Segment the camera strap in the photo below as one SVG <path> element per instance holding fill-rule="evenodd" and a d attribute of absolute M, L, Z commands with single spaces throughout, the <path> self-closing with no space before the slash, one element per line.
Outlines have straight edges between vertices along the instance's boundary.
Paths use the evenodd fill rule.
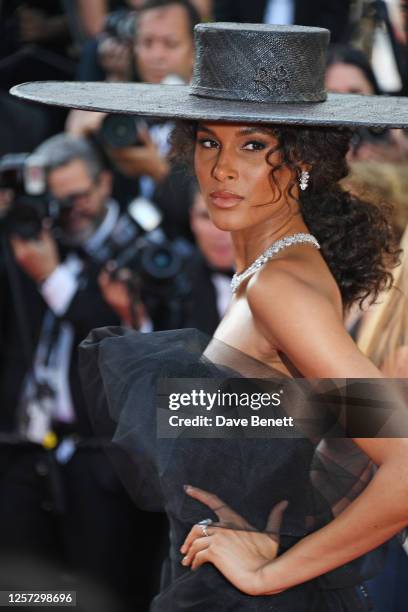
<path fill-rule="evenodd" d="M 52 430 L 52 420 L 71 422 L 75 419 L 75 415 L 69 385 L 69 370 L 73 344 L 74 333 L 71 325 L 55 316 L 49 309 L 44 316 L 43 325 L 32 366 L 25 380 L 19 406 L 20 418 L 20 430 L 29 440 L 41 443 L 46 435 Z"/>

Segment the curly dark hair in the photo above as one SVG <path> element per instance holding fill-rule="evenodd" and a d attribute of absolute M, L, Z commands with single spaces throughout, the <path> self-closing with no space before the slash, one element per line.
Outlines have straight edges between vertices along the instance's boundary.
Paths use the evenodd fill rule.
<path fill-rule="evenodd" d="M 391 223 L 392 207 L 386 203 L 378 205 L 363 201 L 343 189 L 338 182 L 349 174 L 346 158 L 353 132 L 349 129 L 318 127 L 270 126 L 270 131 L 278 139 L 278 145 L 269 155 L 280 152 L 280 165 L 271 165 L 271 181 L 280 190 L 274 175 L 284 164 L 293 170 L 293 178 L 288 189 L 289 197 L 298 201 L 303 218 L 311 233 L 315 235 L 321 246 L 321 251 L 340 289 L 345 309 L 355 302 L 362 304 L 368 299 L 373 304 L 381 291 L 391 287 L 393 278 L 391 271 L 399 262 L 399 250 Z M 197 126 L 196 122 L 178 121 L 171 137 L 172 157 L 192 167 Z M 292 194 L 303 166 L 310 166 L 310 182 L 308 190 L 300 192 L 299 200 Z"/>

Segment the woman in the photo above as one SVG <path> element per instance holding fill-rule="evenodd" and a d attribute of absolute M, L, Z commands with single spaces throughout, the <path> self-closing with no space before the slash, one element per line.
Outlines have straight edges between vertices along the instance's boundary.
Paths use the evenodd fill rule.
<path fill-rule="evenodd" d="M 177 153 L 186 157 L 194 153 L 195 170 L 213 222 L 219 227 L 232 232 L 237 269 L 231 306 L 210 343 L 190 329 L 144 335 L 116 330 L 98 330 L 84 343 L 83 367 L 96 427 L 105 432 L 115 424 L 115 441 L 128 450 L 134 463 L 124 475 L 139 502 L 152 509 L 164 506 L 170 521 L 170 553 L 162 589 L 151 610 L 207 610 L 348 611 L 371 609 L 363 580 L 374 572 L 383 543 L 408 524 L 408 478 L 399 471 L 408 458 L 408 440 L 360 437 L 339 439 L 309 434 L 252 439 L 238 433 L 225 439 L 168 433 L 156 437 L 155 404 L 158 378 L 207 379 L 246 376 L 253 378 L 269 377 L 288 391 L 293 377 L 381 379 L 381 372 L 359 352 L 343 328 L 343 311 L 354 301 L 376 294 L 390 283 L 389 267 L 398 259 L 384 215 L 341 191 L 336 182 L 346 174 L 345 156 L 351 139 L 345 125 L 403 126 L 408 123 L 407 101 L 391 99 L 379 107 L 376 97 L 326 96 L 323 85 L 327 31 L 311 28 L 218 24 L 198 27 L 195 77 L 189 93 L 181 87 L 122 86 L 106 91 L 107 85 L 85 87 L 70 83 L 63 93 L 56 84 L 22 85 L 15 93 L 27 99 L 90 109 L 112 110 L 111 96 L 115 96 L 116 110 L 194 120 L 180 125 L 173 136 Z M 296 400 L 281 407 L 281 413 L 297 409 Z M 168 411 L 158 410 L 159 433 Z M 370 481 L 371 461 L 380 467 Z"/>
<path fill-rule="evenodd" d="M 343 161 L 347 150 L 349 134 L 323 130 L 275 129 L 237 124 L 200 123 L 189 128 L 195 131 L 195 170 L 212 219 L 218 227 L 232 232 L 237 266 L 242 276 L 267 246 L 283 237 L 309 232 L 314 225 L 318 234 L 335 221 L 335 201 L 342 210 L 336 217 L 337 231 L 345 234 L 329 247 L 325 258 L 309 245 L 292 246 L 243 280 L 238 287 L 229 310 L 215 333 L 215 338 L 289 376 L 306 376 L 312 378 L 349 377 L 372 378 L 380 376 L 379 371 L 356 348 L 343 329 L 343 310 L 357 298 L 377 290 L 387 276 L 379 258 L 374 269 L 372 255 L 361 261 L 362 250 L 356 245 L 354 252 L 339 243 L 344 239 L 354 240 L 352 227 L 359 214 L 366 214 L 366 220 L 358 226 L 358 232 L 366 231 L 365 237 L 377 258 L 391 238 L 377 208 L 373 210 L 339 190 L 329 168 L 339 179 L 345 169 Z M 361 527 L 372 503 L 377 503 L 384 486 L 378 482 L 378 493 L 356 506 L 354 517 L 331 523 L 325 531 L 300 542 L 290 553 L 280 557 L 281 563 L 267 564 L 265 560 L 274 558 L 278 546 L 264 533 L 257 540 L 252 531 L 235 539 L 232 531 L 213 527 L 203 536 L 201 525 L 194 526 L 180 550 L 185 556 L 182 563 L 195 569 L 207 562 L 213 562 L 236 587 L 255 595 L 278 592 L 315 577 L 351 559 L 344 537 L 346 524 L 350 548 L 362 542 Z M 322 160 L 325 151 L 331 162 L 321 162 L 321 176 L 309 165 L 318 197 L 303 197 L 299 206 L 299 193 L 296 181 L 302 170 L 295 167 L 296 162 L 310 163 L 307 156 L 308 145 L 316 157 Z M 361 440 L 357 443 L 376 463 L 387 446 L 384 441 Z M 189 487 L 186 493 L 215 510 L 225 503 L 203 491 Z M 367 525 L 367 545 L 371 548 L 381 543 L 382 536 Z M 184 127 L 174 134 L 182 142 Z M 361 277 L 352 271 L 358 260 Z M 318 185 L 319 179 L 326 184 L 326 192 Z M 349 270 L 348 278 L 340 272 L 341 268 Z M 292 158 L 294 151 L 301 154 L 298 160 Z M 206 353 L 211 359 L 211 344 Z M 288 308 L 288 303 L 296 304 L 296 308 Z M 274 181 L 271 185 L 271 165 Z M 318 312 L 318 319 L 310 316 Z"/>
<path fill-rule="evenodd" d="M 332 45 L 329 50 L 327 61 L 325 84 L 328 90 L 340 93 L 356 93 L 366 95 L 378 95 L 382 94 L 373 70 L 367 57 L 363 52 L 350 46 L 340 45 Z"/>
<path fill-rule="evenodd" d="M 405 222 L 405 228 L 400 245 L 403 252 L 401 264 L 397 269 L 394 278 L 393 288 L 384 295 L 379 305 L 375 308 L 373 313 L 368 312 L 359 331 L 358 344 L 360 348 L 381 370 L 386 377 L 395 378 L 408 378 L 408 312 L 406 298 L 407 294 L 408 274 L 407 262 L 408 231 Z M 408 569 L 406 542 L 404 551 L 397 539 L 389 547 L 387 561 L 380 575 L 374 578 L 368 585 L 379 612 L 386 612 L 390 609 L 405 610 L 408 606 L 408 595 L 406 591 L 406 577 Z M 403 206 L 400 202 L 398 213 L 400 217 L 406 217 L 406 200 Z"/>
<path fill-rule="evenodd" d="M 356 303 L 350 310 L 345 321 L 348 330 L 360 349 L 382 372 L 388 378 L 401 378 L 389 368 L 383 369 L 386 359 L 395 354 L 396 341 L 402 340 L 401 344 L 405 344 L 400 333 L 405 326 L 404 309 L 404 299 L 406 299 L 407 287 L 403 279 L 405 274 L 407 253 L 406 252 L 407 240 L 403 236 L 408 224 L 408 164 L 402 161 L 396 164 L 375 162 L 359 161 L 351 164 L 348 175 L 341 181 L 342 187 L 357 197 L 377 206 L 386 203 L 390 206 L 391 222 L 395 236 L 398 240 L 402 251 L 400 264 L 393 272 L 393 289 L 378 297 L 375 304 L 367 310 Z M 391 336 L 394 340 L 390 343 Z"/>
<path fill-rule="evenodd" d="M 383 93 L 380 88 L 370 63 L 363 52 L 350 46 L 340 45 L 334 45 L 329 48 L 326 71 L 325 84 L 328 91 L 342 93 L 369 95 L 379 95 Z M 357 160 L 363 160 L 378 161 L 382 163 L 399 163 L 407 154 L 407 143 L 403 130 L 375 131 L 361 128 L 356 133 L 353 139 L 350 154 L 350 159 Z"/>
<path fill-rule="evenodd" d="M 391 290 L 382 296 L 382 302 L 375 308 L 373 314 L 369 313 L 363 323 L 358 338 L 358 344 L 363 353 L 367 355 L 373 363 L 377 364 L 386 377 L 395 378 L 408 378 L 408 313 L 407 309 L 408 271 L 407 265 L 408 229 L 406 228 L 403 234 L 400 245 L 403 253 L 401 264 L 395 273 L 393 286 Z"/>
<path fill-rule="evenodd" d="M 360 162 L 353 164 L 349 176 L 344 179 L 343 185 L 356 195 L 362 194 L 373 203 L 383 201 L 393 204 L 393 216 L 392 221 L 396 236 L 401 237 L 400 246 L 402 252 L 400 265 L 394 271 L 393 285 L 391 289 L 380 296 L 373 308 L 366 312 L 356 311 L 355 316 L 360 317 L 353 329 L 357 329 L 356 342 L 360 349 L 382 372 L 384 376 L 391 378 L 408 378 L 408 314 L 406 298 L 408 289 L 408 272 L 407 263 L 408 231 L 407 168 L 406 164 L 387 164 Z M 408 568 L 408 558 L 399 541 L 395 539 L 388 548 L 387 561 L 380 574 L 368 583 L 369 592 L 372 594 L 376 610 L 383 612 L 390 610 L 404 610 L 408 608 L 408 594 L 405 587 Z"/>

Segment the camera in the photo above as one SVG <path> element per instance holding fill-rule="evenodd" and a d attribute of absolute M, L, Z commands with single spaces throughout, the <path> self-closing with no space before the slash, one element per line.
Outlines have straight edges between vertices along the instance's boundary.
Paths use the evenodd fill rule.
<path fill-rule="evenodd" d="M 122 148 L 134 146 L 143 146 L 143 142 L 138 137 L 138 130 L 139 126 L 147 127 L 147 123 L 141 120 L 137 120 L 130 116 L 122 115 L 108 114 L 104 119 L 100 128 L 97 134 L 97 139 L 100 144 L 106 146 L 110 146 L 116 148 Z"/>
<path fill-rule="evenodd" d="M 139 277 L 149 293 L 153 293 L 157 296 L 167 294 L 166 285 L 171 284 L 183 268 L 186 258 L 190 253 L 190 247 L 185 245 L 184 241 L 169 242 L 159 226 L 162 219 L 161 214 L 155 206 L 145 198 L 139 197 L 132 201 L 129 205 L 126 212 L 122 214 L 108 238 L 92 257 L 101 264 L 114 261 L 114 271 L 127 268 Z"/>
<path fill-rule="evenodd" d="M 9 234 L 16 234 L 25 239 L 35 238 L 40 233 L 45 218 L 51 218 L 56 216 L 46 192 L 46 177 L 45 168 L 39 156 L 23 153 L 19 154 L 10 154 L 0 158 L 0 190 L 11 193 L 7 204 L 0 207 L 0 228 Z"/>
<path fill-rule="evenodd" d="M 119 276 L 119 271 L 127 268 L 131 274 L 131 280 L 127 286 L 131 295 L 137 286 L 137 295 L 131 296 L 142 300 L 151 316 L 156 322 L 160 319 L 163 328 L 179 326 L 183 324 L 185 310 L 191 290 L 190 282 L 185 271 L 186 264 L 194 249 L 185 240 L 168 241 L 160 227 L 161 214 L 153 204 L 144 198 L 138 197 L 130 203 L 126 212 L 121 216 L 109 237 L 93 256 L 93 259 L 102 265 L 113 262 L 113 269 L 110 273 L 113 279 Z"/>
<path fill-rule="evenodd" d="M 50 198 L 47 188 L 47 169 L 44 158 L 37 154 L 19 153 L 21 154 L 10 154 L 0 158 L 0 191 L 11 193 L 6 204 L 0 207 L 0 229 L 8 235 L 15 234 L 26 240 L 38 238 L 44 226 L 44 220 L 48 220 L 53 229 L 63 229 L 65 213 L 72 206 L 72 202 Z"/>
<path fill-rule="evenodd" d="M 134 11 L 130 11 L 126 9 L 119 9 L 121 10 L 114 11 L 108 14 L 105 20 L 104 31 L 107 35 L 118 39 L 124 42 L 130 42 L 134 41 L 136 21 L 136 15 Z"/>

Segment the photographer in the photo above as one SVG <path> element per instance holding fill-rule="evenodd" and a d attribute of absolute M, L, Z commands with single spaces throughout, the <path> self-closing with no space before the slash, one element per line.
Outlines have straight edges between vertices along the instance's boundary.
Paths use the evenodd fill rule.
<path fill-rule="evenodd" d="M 0 540 L 2 549 L 14 554 L 26 554 L 66 561 L 70 571 L 79 578 L 87 576 L 111 590 L 120 602 L 145 606 L 152 593 L 151 574 L 153 569 L 144 556 L 145 573 L 136 574 L 137 555 L 144 542 L 134 528 L 144 518 L 144 514 L 135 509 L 114 473 L 104 453 L 104 440 L 94 439 L 77 373 L 77 345 L 93 327 L 119 324 L 119 319 L 103 298 L 97 280 L 102 264 L 97 260 L 119 219 L 119 204 L 110 198 L 111 177 L 88 142 L 65 134 L 60 134 L 43 143 L 35 153 L 47 168 L 47 185 L 54 209 L 58 203 L 59 216 L 53 228 L 45 225 L 37 235 L 29 238 L 15 234 L 10 237 L 11 249 L 17 263 L 21 301 L 17 304 L 10 301 L 10 290 L 1 291 L 0 305 L 2 340 L 0 383 L 2 431 L 9 431 L 9 438 L 0 447 Z M 25 337 L 15 313 L 23 308 L 30 337 Z M 160 518 L 149 518 L 155 522 L 154 531 L 160 541 Z M 32 348 L 30 364 L 22 350 L 29 344 Z"/>
<path fill-rule="evenodd" d="M 129 81 L 135 78 L 132 54 L 132 47 L 136 22 L 136 11 L 142 4 L 144 0 L 130 0 L 120 3 L 116 10 L 105 15 L 100 34 L 96 37 L 86 42 L 83 48 L 77 72 L 77 79 L 83 81 Z"/>
<path fill-rule="evenodd" d="M 103 142 L 105 151 L 120 174 L 139 180 L 139 191 L 142 196 L 152 200 L 160 209 L 163 215 L 163 229 L 170 240 L 181 236 L 189 240 L 193 239 L 190 228 L 188 211 L 191 204 L 189 197 L 189 182 L 183 170 L 174 164 L 170 165 L 166 160 L 168 149 L 168 138 L 172 125 L 168 122 L 148 121 L 148 128 L 140 121 L 137 125 L 129 117 L 129 127 L 125 131 L 131 140 L 122 144 L 118 142 L 113 146 Z M 138 13 L 137 25 L 134 44 L 134 62 L 141 81 L 148 83 L 159 83 L 166 79 L 176 82 L 185 82 L 191 79 L 194 56 L 194 27 L 200 20 L 199 14 L 189 0 L 147 0 Z M 66 127 L 69 132 L 78 135 L 98 134 L 106 117 L 102 114 L 75 110 L 70 113 Z"/>

